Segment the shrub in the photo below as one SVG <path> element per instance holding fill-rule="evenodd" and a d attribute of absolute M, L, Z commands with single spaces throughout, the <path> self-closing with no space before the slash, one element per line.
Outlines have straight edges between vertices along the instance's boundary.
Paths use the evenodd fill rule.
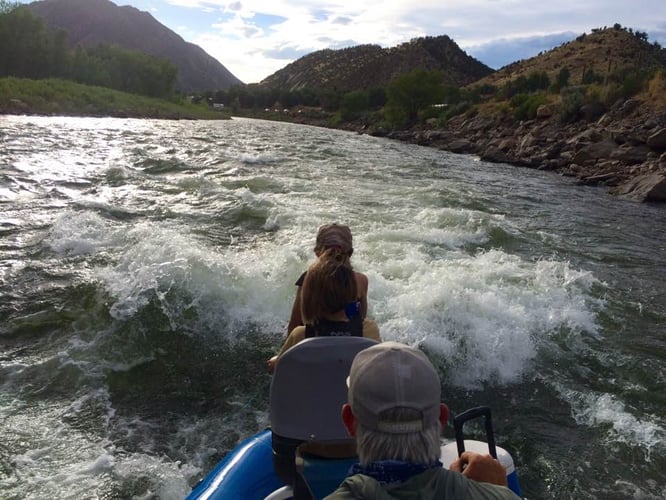
<path fill-rule="evenodd" d="M 647 90 L 650 97 L 654 100 L 660 100 L 662 104 L 666 103 L 666 70 L 660 70 L 651 78 L 647 85 Z"/>
<path fill-rule="evenodd" d="M 585 95 L 583 89 L 577 86 L 575 87 L 565 87 L 560 93 L 561 100 L 559 116 L 562 122 L 573 122 L 578 120 L 580 116 L 580 107 L 585 103 Z"/>
<path fill-rule="evenodd" d="M 468 111 L 472 107 L 471 103 L 467 102 L 468 101 L 463 101 L 451 106 L 445 111 L 444 115 L 447 120 L 453 117 L 464 113 Z"/>
<path fill-rule="evenodd" d="M 557 75 L 555 81 L 549 89 L 554 93 L 560 93 L 561 89 L 569 85 L 570 72 L 567 66 L 563 66 L 560 70 Z"/>
<path fill-rule="evenodd" d="M 601 83 L 603 82 L 603 77 L 597 74 L 593 69 L 586 70 L 588 71 L 583 70 L 582 80 L 582 84 L 586 84 Z"/>
<path fill-rule="evenodd" d="M 595 84 L 588 86 L 586 94 L 586 102 L 596 102 L 602 104 L 604 107 L 609 108 L 620 99 L 624 97 L 622 89 L 620 85 L 616 83 L 611 83 L 604 85 Z"/>
<path fill-rule="evenodd" d="M 518 120 L 532 119 L 536 117 L 537 110 L 539 106 L 547 102 L 547 98 L 543 93 L 533 94 L 527 94 L 524 93 L 515 95 L 509 103 L 514 110 L 514 118 Z"/>

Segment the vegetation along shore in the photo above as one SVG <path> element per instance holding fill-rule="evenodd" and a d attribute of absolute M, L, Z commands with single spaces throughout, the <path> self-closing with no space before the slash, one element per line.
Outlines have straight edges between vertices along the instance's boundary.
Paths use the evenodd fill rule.
<path fill-rule="evenodd" d="M 62 15 L 78 6 L 74 0 L 50 2 L 51 9 L 41 9 L 43 1 L 23 6 L 0 0 L 0 37 L 8 42 L 0 55 L 0 113 L 161 118 L 212 119 L 246 116 L 351 130 L 460 153 L 477 155 L 484 160 L 546 170 L 577 178 L 581 184 L 606 186 L 612 193 L 635 201 L 666 202 L 666 49 L 647 40 L 647 34 L 618 25 L 598 29 L 530 59 L 518 61 L 496 71 L 471 58 L 446 36 L 419 38 L 389 49 L 373 45 L 319 51 L 306 55 L 257 84 L 243 85 L 231 80 L 225 88 L 211 89 L 184 74 L 177 57 L 158 57 L 114 42 L 85 45 L 83 39 L 72 39 L 83 23 L 112 23 L 122 11 L 123 39 L 137 40 L 143 31 L 169 30 L 135 9 L 121 10 L 108 0 L 91 0 L 90 6 L 109 10 L 106 16 Z M 89 25 L 88 32 L 116 34 L 114 26 Z M 63 19 L 77 19 L 75 26 L 62 25 Z M 183 54 L 175 39 L 173 53 Z"/>

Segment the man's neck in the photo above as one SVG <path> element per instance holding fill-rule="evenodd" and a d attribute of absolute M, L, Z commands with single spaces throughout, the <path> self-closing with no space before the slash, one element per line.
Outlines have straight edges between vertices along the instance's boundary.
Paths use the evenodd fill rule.
<path fill-rule="evenodd" d="M 442 463 L 438 460 L 430 464 L 419 464 L 396 460 L 384 460 L 370 463 L 366 466 L 357 463 L 353 465 L 350 471 L 351 474 L 361 474 L 369 476 L 383 484 L 389 484 L 400 483 L 408 480 L 412 477 L 434 468 L 442 468 Z"/>

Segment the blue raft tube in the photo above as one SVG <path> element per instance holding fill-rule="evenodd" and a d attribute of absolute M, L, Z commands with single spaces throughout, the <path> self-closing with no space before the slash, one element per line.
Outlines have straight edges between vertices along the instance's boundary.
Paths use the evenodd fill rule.
<path fill-rule="evenodd" d="M 216 466 L 190 493 L 186 500 L 284 500 L 293 497 L 292 487 L 286 485 L 279 477 L 285 477 L 281 468 L 285 457 L 289 468 L 299 466 L 297 486 L 309 489 L 315 499 L 323 498 L 336 489 L 346 476 L 356 458 L 333 459 L 304 456 L 285 455 L 280 446 L 284 439 L 300 442 L 352 442 L 340 418 L 340 408 L 347 399 L 346 379 L 355 353 L 376 343 L 372 340 L 360 337 L 323 337 L 306 339 L 297 344 L 283 354 L 276 366 L 271 385 L 269 414 L 271 427 L 243 441 L 220 461 Z M 509 485 L 520 496 L 513 460 L 508 452 L 495 446 L 489 407 L 478 407 L 467 411 L 453 418 L 457 441 L 442 447 L 442 461 L 446 468 L 465 448 L 482 453 L 489 453 L 499 459 L 507 470 Z M 486 417 L 486 443 L 462 440 L 462 423 L 480 416 Z M 276 463 L 280 470 L 280 475 L 276 471 Z"/>
<path fill-rule="evenodd" d="M 273 469 L 271 435 L 269 428 L 242 442 L 218 463 L 216 467 L 194 487 L 186 500 L 283 500 L 292 498 L 291 488 L 284 485 L 278 478 Z M 337 488 L 347 474 L 350 466 L 357 459 L 316 459 L 308 475 L 308 482 L 316 498 L 322 498 Z M 496 447 L 497 458 L 506 469 L 508 487 L 522 498 L 516 469 L 511 454 L 501 447 Z M 441 460 L 445 469 L 459 456 L 455 441 L 441 447 Z M 474 440 L 464 440 L 465 449 L 484 454 L 489 453 L 488 443 Z"/>

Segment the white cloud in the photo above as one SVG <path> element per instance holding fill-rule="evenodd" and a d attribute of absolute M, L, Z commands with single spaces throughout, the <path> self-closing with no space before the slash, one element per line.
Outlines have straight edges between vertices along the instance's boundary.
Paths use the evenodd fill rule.
<path fill-rule="evenodd" d="M 666 0 L 563 0 L 539 2 L 530 0 L 217 0 L 113 0 L 120 5 L 131 4 L 140 9 L 153 11 L 158 20 L 177 32 L 187 40 L 200 46 L 242 80 L 248 83 L 259 81 L 301 56 L 319 49 L 370 43 L 390 47 L 420 36 L 448 35 L 463 49 L 478 57 L 494 57 L 484 63 L 520 59 L 537 53 L 552 40 L 567 34 L 588 32 L 593 28 L 618 24 L 647 32 L 651 39 L 666 45 Z M 526 55 L 531 47 L 536 51 Z"/>
<path fill-rule="evenodd" d="M 624 0 L 566 0 L 539 3 L 529 0 L 423 0 L 419 1 L 393 0 L 317 1 L 313 0 L 275 1 L 244 0 L 233 2 L 212 2 L 193 0 L 168 0 L 172 3 L 202 7 L 214 6 L 232 16 L 223 22 L 212 24 L 208 32 L 199 34 L 191 41 L 200 45 L 242 80 L 249 83 L 260 81 L 298 57 L 319 49 L 353 44 L 372 43 L 386 47 L 393 46 L 419 36 L 447 34 L 463 48 L 481 56 L 493 54 L 493 60 L 486 63 L 497 65 L 499 60 L 514 60 L 536 54 L 554 40 L 560 40 L 572 34 L 588 32 L 593 28 L 616 23 L 642 30 L 657 32 L 658 24 L 666 18 L 666 0 L 647 0 L 628 2 Z M 263 16 L 276 16 L 284 19 L 271 25 L 262 22 Z M 502 48 L 509 53 L 503 58 L 496 52 Z"/>

